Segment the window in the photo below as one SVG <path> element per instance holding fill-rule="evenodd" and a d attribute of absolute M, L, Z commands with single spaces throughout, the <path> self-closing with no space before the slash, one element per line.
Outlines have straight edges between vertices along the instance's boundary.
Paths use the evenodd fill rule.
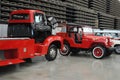
<path fill-rule="evenodd" d="M 104 34 L 102 33 L 98 33 L 100 32 L 94 34 L 97 36 L 104 36 Z"/>
<path fill-rule="evenodd" d="M 42 23 L 43 21 L 43 15 L 41 14 L 36 14 L 35 17 L 35 23 Z"/>

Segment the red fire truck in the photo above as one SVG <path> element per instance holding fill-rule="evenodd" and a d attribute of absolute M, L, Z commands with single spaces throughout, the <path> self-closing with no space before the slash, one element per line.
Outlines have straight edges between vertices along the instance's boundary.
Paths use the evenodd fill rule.
<path fill-rule="evenodd" d="M 62 49 L 63 38 L 59 36 L 56 36 L 52 35 L 52 29 L 54 28 L 53 26 L 52 17 L 51 20 L 49 20 L 46 18 L 45 13 L 39 10 L 14 10 L 10 15 L 10 17 L 8 27 L 8 38 L 0 38 L 0 50 L 4 52 L 5 53 L 0 53 L 4 55 L 2 56 L 0 56 L 0 66 L 4 66 L 9 65 L 21 63 L 27 61 L 28 61 L 32 58 L 36 56 L 40 56 L 45 55 L 45 58 L 49 61 L 51 61 L 55 59 L 57 55 L 58 52 L 57 49 Z"/>

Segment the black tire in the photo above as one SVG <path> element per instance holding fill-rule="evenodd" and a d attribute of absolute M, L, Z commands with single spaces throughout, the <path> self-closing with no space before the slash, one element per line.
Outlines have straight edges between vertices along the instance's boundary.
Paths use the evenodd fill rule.
<path fill-rule="evenodd" d="M 116 45 L 118 46 L 115 46 L 115 52 L 116 54 L 120 54 L 120 45 Z"/>
<path fill-rule="evenodd" d="M 45 56 L 46 60 L 51 61 L 55 60 L 56 58 L 58 53 L 57 48 L 57 47 L 53 44 L 49 46 L 48 52 Z"/>
<path fill-rule="evenodd" d="M 66 50 L 62 51 L 60 49 L 60 54 L 64 56 L 68 56 L 70 53 L 70 46 L 68 44 L 64 44 L 64 49 Z"/>
<path fill-rule="evenodd" d="M 92 50 L 92 56 L 96 59 L 101 59 L 105 57 L 106 53 L 106 49 L 104 47 L 100 46 L 95 46 Z"/>

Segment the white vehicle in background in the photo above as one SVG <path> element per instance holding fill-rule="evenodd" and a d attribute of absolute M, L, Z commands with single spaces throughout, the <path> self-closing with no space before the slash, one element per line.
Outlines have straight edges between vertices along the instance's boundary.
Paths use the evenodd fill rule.
<path fill-rule="evenodd" d="M 115 52 L 116 54 L 120 54 L 120 31 L 119 30 L 115 30 L 103 29 L 104 30 L 98 29 L 94 29 L 94 34 L 98 36 L 106 36 L 110 37 L 113 43 L 113 47 L 115 47 Z"/>

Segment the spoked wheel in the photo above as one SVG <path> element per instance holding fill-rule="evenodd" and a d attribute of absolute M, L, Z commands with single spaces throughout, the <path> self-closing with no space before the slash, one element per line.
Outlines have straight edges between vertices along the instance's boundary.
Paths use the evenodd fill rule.
<path fill-rule="evenodd" d="M 55 60 L 58 52 L 57 51 L 57 47 L 54 45 L 50 45 L 49 50 L 48 48 L 48 52 L 45 56 L 45 57 L 48 61 L 52 61 Z"/>
<path fill-rule="evenodd" d="M 68 56 L 70 53 L 70 48 L 68 44 L 64 44 L 64 47 L 62 52 L 60 49 L 60 54 L 64 56 Z"/>
<path fill-rule="evenodd" d="M 104 47 L 100 46 L 95 46 L 92 50 L 92 56 L 97 59 L 101 59 L 105 56 L 105 52 L 106 52 Z"/>
<path fill-rule="evenodd" d="M 115 47 L 115 52 L 116 54 L 120 54 L 120 45 L 116 46 Z"/>

